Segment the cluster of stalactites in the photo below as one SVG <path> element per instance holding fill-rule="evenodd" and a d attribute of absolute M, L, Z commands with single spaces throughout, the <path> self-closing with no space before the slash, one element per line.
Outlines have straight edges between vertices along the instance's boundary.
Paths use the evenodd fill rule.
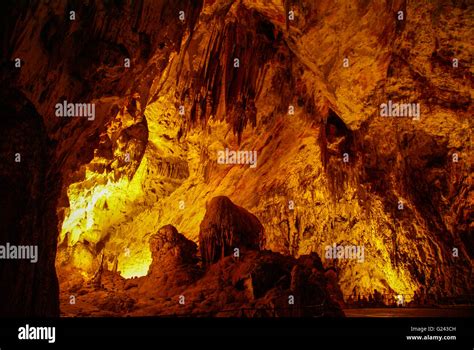
<path fill-rule="evenodd" d="M 258 26 L 262 19 L 257 13 L 242 9 L 238 11 L 244 11 L 238 22 L 215 23 L 204 51 L 205 57 L 202 64 L 195 70 L 191 72 L 179 71 L 178 88 L 178 104 L 185 107 L 187 124 L 187 129 L 197 126 L 205 127 L 210 117 L 215 116 L 221 119 L 225 119 L 232 127 L 234 134 L 238 136 L 239 143 L 241 134 L 247 124 L 256 125 L 257 110 L 255 105 L 255 101 L 261 88 L 265 74 L 265 64 L 276 52 L 273 41 L 275 29 L 269 22 L 266 30 L 259 30 Z M 184 60 L 186 55 L 182 53 L 180 60 Z"/>

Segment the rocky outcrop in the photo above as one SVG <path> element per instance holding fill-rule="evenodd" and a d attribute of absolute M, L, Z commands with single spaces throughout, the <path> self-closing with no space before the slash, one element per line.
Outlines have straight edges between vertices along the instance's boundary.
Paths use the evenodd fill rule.
<path fill-rule="evenodd" d="M 132 315 L 136 316 L 155 315 L 270 317 L 332 316 L 339 317 L 344 315 L 340 309 L 343 304 L 340 290 L 334 277 L 324 268 L 318 255 L 314 253 L 298 259 L 269 251 L 260 251 L 258 245 L 244 240 L 244 236 L 236 236 L 237 234 L 258 233 L 255 229 L 261 229 L 257 219 L 243 208 L 236 206 L 226 197 L 216 197 L 209 203 L 208 210 L 215 214 L 217 209 L 222 211 L 224 215 L 212 215 L 212 225 L 215 229 L 223 228 L 232 233 L 230 243 L 246 243 L 245 248 L 239 256 L 215 256 L 216 260 L 203 260 L 205 267 L 200 266 L 197 255 L 197 245 L 180 234 L 173 225 L 167 225 L 159 229 L 157 233 L 150 237 L 150 249 L 153 257 L 147 276 L 129 280 L 125 280 L 115 272 L 102 271 L 99 286 L 81 282 L 68 286 L 68 292 L 76 294 L 81 302 L 80 306 L 66 305 L 65 314 L 94 315 Z M 211 220 L 205 218 L 203 222 L 210 226 Z M 244 221 L 248 226 L 242 225 Z"/>
<path fill-rule="evenodd" d="M 160 229 L 157 233 L 150 238 L 150 248 L 152 256 L 152 261 L 148 275 L 158 274 L 169 267 L 177 266 L 185 264 L 195 264 L 197 261 L 197 245 L 178 232 L 174 226 L 170 225 L 166 225 Z"/>
<path fill-rule="evenodd" d="M 206 208 L 206 214 L 200 226 L 199 245 L 202 259 L 204 264 L 211 264 L 226 256 L 235 253 L 237 248 L 239 254 L 247 249 L 256 250 L 264 246 L 264 230 L 258 219 L 252 214 L 243 208 L 233 204 L 231 200 L 224 196 L 220 196 L 211 199 Z"/>
<path fill-rule="evenodd" d="M 239 259 L 228 256 L 212 265 L 197 278 L 187 278 L 196 268 L 189 265 L 182 265 L 173 269 L 164 266 L 164 271 L 158 273 L 160 278 L 155 272 L 140 278 L 128 280 L 125 284 L 118 275 L 104 274 L 102 289 L 91 288 L 84 284 L 67 293 L 68 297 L 72 294 L 77 295 L 76 306 L 65 301 L 66 293 L 63 294 L 63 314 L 67 316 L 83 315 L 88 316 L 182 316 L 209 317 L 213 316 L 224 317 L 343 317 L 342 304 L 337 294 L 339 287 L 332 284 L 331 277 L 322 269 L 317 268 L 318 264 L 310 265 L 306 261 L 267 251 L 249 251 Z M 306 259 L 315 260 L 315 254 Z"/>
<path fill-rule="evenodd" d="M 150 248 L 152 256 L 152 261 L 149 268 L 147 276 L 141 279 L 139 285 L 140 292 L 144 294 L 152 294 L 156 296 L 160 296 L 175 295 L 192 283 L 201 275 L 201 271 L 197 264 L 197 245 L 180 234 L 173 225 L 167 225 L 159 229 L 157 233 L 151 236 L 150 241 Z"/>

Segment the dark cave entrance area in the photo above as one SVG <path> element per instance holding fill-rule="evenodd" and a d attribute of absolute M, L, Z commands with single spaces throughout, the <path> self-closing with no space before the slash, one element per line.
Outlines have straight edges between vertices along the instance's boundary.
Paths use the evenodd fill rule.
<path fill-rule="evenodd" d="M 42 119 L 30 102 L 18 90 L 2 88 L 0 92 L 0 108 L 3 124 L 0 130 L 0 153 L 8 157 L 0 165 L 0 244 L 12 245 L 18 248 L 28 247 L 37 248 L 37 262 L 26 259 L 5 259 L 0 262 L 0 315 L 19 317 L 43 317 L 59 316 L 59 289 L 55 270 L 56 242 L 57 236 L 56 201 L 59 185 L 58 177 L 51 168 L 50 145 L 48 141 Z"/>

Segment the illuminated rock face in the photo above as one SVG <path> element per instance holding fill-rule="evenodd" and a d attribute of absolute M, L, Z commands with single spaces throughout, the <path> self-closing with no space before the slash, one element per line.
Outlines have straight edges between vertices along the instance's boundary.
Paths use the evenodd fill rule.
<path fill-rule="evenodd" d="M 202 259 L 205 264 L 213 263 L 224 257 L 229 255 L 240 256 L 240 252 L 249 249 L 257 250 L 264 246 L 264 231 L 263 227 L 255 216 L 244 209 L 235 205 L 227 197 L 221 196 L 211 199 L 207 207 L 205 216 L 200 225 L 199 243 Z"/>
<path fill-rule="evenodd" d="M 48 229 L 59 237 L 57 269 L 61 281 L 67 281 L 71 269 L 91 278 L 100 266 L 102 254 L 106 268 L 119 270 L 123 277 L 146 276 L 153 258 L 147 244 L 150 235 L 169 223 L 195 243 L 199 243 L 200 225 L 206 214 L 206 202 L 221 195 L 257 216 L 265 231 L 265 248 L 296 257 L 316 251 L 325 267 L 333 267 L 344 296 L 379 292 L 411 295 L 422 290 L 432 298 L 472 293 L 472 265 L 474 241 L 472 233 L 472 152 L 471 144 L 472 47 L 469 29 L 471 6 L 463 3 L 386 1 L 376 2 L 358 1 L 349 6 L 348 1 L 245 1 L 232 3 L 219 1 L 171 1 L 129 4 L 81 5 L 75 9 L 79 18 L 73 24 L 63 18 L 69 7 L 60 3 L 32 9 L 9 34 L 14 44 L 8 57 L 22 57 L 25 63 L 15 79 L 15 88 L 23 92 L 43 118 L 47 135 L 53 145 L 52 164 L 62 176 L 61 193 L 56 195 L 59 227 L 51 223 Z M 56 119 L 53 106 L 62 100 L 96 103 L 96 120 Z M 420 118 L 380 117 L 380 105 L 392 102 L 420 104 Z M 325 259 L 325 247 L 335 244 L 364 247 L 364 263 L 349 259 Z M 225 150 L 257 151 L 257 164 L 218 164 L 218 153 Z M 215 255 L 200 246 L 203 257 L 212 261 Z M 187 17 L 183 24 L 177 15 L 182 9 Z M 131 68 L 124 67 L 124 58 L 131 58 Z M 293 10 L 295 19 L 289 21 L 287 12 Z"/>
<path fill-rule="evenodd" d="M 257 244 L 249 244 L 248 235 L 262 228 L 257 219 L 244 209 L 236 206 L 227 197 L 216 197 L 211 200 L 206 210 L 205 227 L 225 228 L 232 233 L 231 245 L 240 247 L 239 254 L 228 256 L 216 256 L 216 261 L 199 261 L 196 244 L 186 238 L 171 225 L 164 226 L 149 238 L 152 261 L 146 276 L 127 280 L 114 271 L 99 269 L 92 282 L 77 278 L 71 286 L 72 275 L 63 286 L 63 291 L 80 295 L 81 305 L 63 303 L 62 314 L 68 316 L 78 315 L 89 316 L 161 316 L 182 315 L 187 316 L 256 317 L 287 317 L 344 316 L 341 307 L 344 303 L 333 270 L 325 270 L 318 255 L 314 253 L 297 258 L 268 251 L 260 251 Z M 223 215 L 216 216 L 214 209 L 222 209 Z M 206 246 L 207 242 L 200 240 L 200 247 Z M 249 223 L 243 223 L 241 219 L 248 219 Z M 62 293 L 63 301 L 67 293 Z"/>
<path fill-rule="evenodd" d="M 57 224 L 54 196 L 58 194 L 57 186 L 60 176 L 51 166 L 41 161 L 47 158 L 51 150 L 44 132 L 44 125 L 40 116 L 23 94 L 8 88 L 7 84 L 0 89 L 0 108 L 2 112 L 2 126 L 0 130 L 0 152 L 5 160 L 0 167 L 0 240 L 2 247 L 2 259 L 0 263 L 0 316 L 5 317 L 17 317 L 50 316 L 59 315 L 58 284 L 54 266 L 57 236 L 50 236 L 50 227 Z M 17 259 L 5 260 L 5 247 L 8 243 L 13 246 L 37 246 L 37 255 L 34 263 L 27 259 Z M 32 292 L 32 285 L 37 289 Z"/>

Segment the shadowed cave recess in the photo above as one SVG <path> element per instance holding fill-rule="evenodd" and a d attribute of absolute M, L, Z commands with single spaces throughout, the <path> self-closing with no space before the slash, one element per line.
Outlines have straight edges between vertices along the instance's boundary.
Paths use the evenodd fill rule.
<path fill-rule="evenodd" d="M 472 138 L 472 26 L 474 5 L 471 1 L 215 0 L 5 2 L 1 4 L 1 107 L 0 152 L 1 243 L 38 245 L 38 263 L 2 260 L 0 270 L 1 315 L 66 316 L 344 316 L 343 309 L 357 306 L 440 305 L 472 302 L 474 274 Z M 58 116 L 57 103 L 93 104 L 95 113 L 87 118 Z M 418 104 L 419 117 L 381 116 L 381 105 L 390 103 Z"/>

